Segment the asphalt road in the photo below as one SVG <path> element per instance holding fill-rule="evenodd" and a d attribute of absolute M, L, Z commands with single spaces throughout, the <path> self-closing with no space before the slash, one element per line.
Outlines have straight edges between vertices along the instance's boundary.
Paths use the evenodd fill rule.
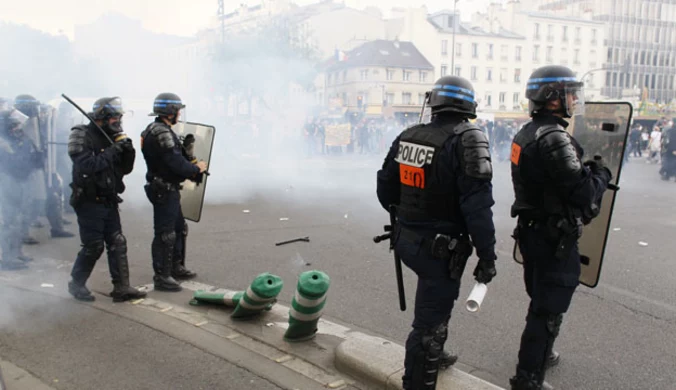
<path fill-rule="evenodd" d="M 357 156 L 306 159 L 296 163 L 273 157 L 263 160 L 254 156 L 211 165 L 207 206 L 200 224 L 190 223 L 188 266 L 199 273 L 199 281 L 228 288 L 243 288 L 261 271 L 279 274 L 287 284 L 279 299 L 289 305 L 299 272 L 316 268 L 328 273 L 332 282 L 325 314 L 330 319 L 404 343 L 412 318 L 412 309 L 403 314 L 398 309 L 393 262 L 385 244 L 375 245 L 371 240 L 389 219 L 375 198 L 375 173 L 382 159 Z M 656 166 L 637 160 L 625 166 L 613 222 L 612 231 L 600 285 L 594 289 L 579 287 L 555 348 L 563 354 L 561 364 L 549 372 L 548 381 L 560 389 L 676 389 L 676 273 L 672 262 L 676 247 L 673 237 L 676 209 L 672 205 L 676 183 L 660 181 Z M 495 163 L 494 195 L 497 203 L 494 209 L 499 253 L 498 274 L 479 313 L 470 314 L 460 304 L 453 313 L 448 345 L 459 354 L 461 363 L 470 367 L 475 374 L 506 388 L 517 361 L 517 353 L 527 307 L 520 266 L 511 260 L 513 219 L 508 216 L 513 194 L 506 163 Z M 151 212 L 139 189 L 132 186 L 125 196 L 129 201 L 123 205 L 122 223 L 129 242 L 133 283 L 151 283 L 150 244 L 152 237 Z M 50 257 L 73 258 L 79 247 L 71 240 L 50 242 Z M 471 276 L 475 258 L 467 268 L 460 299 L 464 300 L 473 284 Z M 405 271 L 409 308 L 413 307 L 414 274 Z M 310 241 L 275 247 L 275 242 L 309 235 Z M 96 272 L 107 273 L 106 264 L 99 264 Z M 42 246 L 29 249 L 35 253 L 45 250 Z M 84 349 L 83 356 L 100 352 Z"/>

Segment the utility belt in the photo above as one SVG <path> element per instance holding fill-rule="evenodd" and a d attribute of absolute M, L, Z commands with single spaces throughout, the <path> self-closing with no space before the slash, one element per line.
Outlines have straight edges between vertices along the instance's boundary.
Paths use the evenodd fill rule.
<path fill-rule="evenodd" d="M 513 238 L 518 241 L 521 229 L 531 229 L 542 232 L 549 241 L 556 245 L 555 257 L 559 260 L 564 261 L 569 258 L 572 251 L 579 238 L 582 234 L 582 228 L 583 224 L 581 218 L 572 219 L 567 217 L 556 215 L 551 215 L 547 217 L 530 213 L 520 213 L 516 228 L 514 229 Z M 537 218 L 532 217 L 537 216 Z"/>
<path fill-rule="evenodd" d="M 473 251 L 472 243 L 466 235 L 459 235 L 455 236 L 451 235 L 437 234 L 433 236 L 420 234 L 407 228 L 398 225 L 396 228 L 396 237 L 405 239 L 412 242 L 421 242 L 422 248 L 428 252 L 432 257 L 442 260 L 449 260 L 449 264 L 450 278 L 454 280 L 460 280 L 466 266 L 467 262 Z"/>
<path fill-rule="evenodd" d="M 170 193 L 174 192 L 178 192 L 183 187 L 179 184 L 173 183 L 166 181 L 159 177 L 153 177 L 144 187 L 146 194 L 148 198 L 152 203 L 156 205 L 160 205 L 164 204 L 167 200 Z"/>
<path fill-rule="evenodd" d="M 89 189 L 71 183 L 70 185 L 72 192 L 70 197 L 69 204 L 74 208 L 86 202 L 91 202 L 112 207 L 116 206 L 124 201 L 117 195 L 97 195 L 95 189 Z"/>

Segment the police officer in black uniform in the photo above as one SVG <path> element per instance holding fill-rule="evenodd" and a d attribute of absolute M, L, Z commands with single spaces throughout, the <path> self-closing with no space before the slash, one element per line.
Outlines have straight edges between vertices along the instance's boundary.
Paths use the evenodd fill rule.
<path fill-rule="evenodd" d="M 185 106 L 177 95 L 172 93 L 161 93 L 155 98 L 152 115 L 158 117 L 142 132 L 142 151 L 147 165 L 146 184 L 145 189 L 148 198 L 153 205 L 154 213 L 154 237 L 151 249 L 154 273 L 154 286 L 157 291 L 181 291 L 182 286 L 176 281 L 194 278 L 197 274 L 185 268 L 185 251 L 188 232 L 187 224 L 182 214 L 179 191 L 182 182 L 189 179 L 199 183 L 206 168 L 206 162 L 198 161 L 189 153 L 190 143 L 195 141 L 193 136 L 180 140 L 171 127 L 178 122 L 180 112 Z"/>
<path fill-rule="evenodd" d="M 0 270 L 17 270 L 27 268 L 26 262 L 33 260 L 22 252 L 24 226 L 26 221 L 23 217 L 26 208 L 30 206 L 26 201 L 29 196 L 31 189 L 27 179 L 41 165 L 41 155 L 31 140 L 26 137 L 22 130 L 23 124 L 28 120 L 27 116 L 15 109 L 7 109 L 0 112 L 0 203 L 3 223 L 0 229 L 0 246 L 2 250 L 2 259 L 0 263 Z"/>
<path fill-rule="evenodd" d="M 403 388 L 409 390 L 435 389 L 438 369 L 453 364 L 458 358 L 443 351 L 451 311 L 459 293 L 460 281 L 467 261 L 475 247 L 479 261 L 473 274 L 480 283 L 489 283 L 495 275 L 495 230 L 492 218 L 492 168 L 488 140 L 482 131 L 467 120 L 476 118 L 476 104 L 472 84 L 460 77 L 447 76 L 438 80 L 427 101 L 432 111 L 431 123 L 417 125 L 407 129 L 394 141 L 377 176 L 377 193 L 379 201 L 385 209 L 395 206 L 398 222 L 393 234 L 395 250 L 405 264 L 418 275 L 413 328 L 406 342 L 405 373 L 403 377 Z"/>
<path fill-rule="evenodd" d="M 565 131 L 569 123 L 563 118 L 570 118 L 584 108 L 582 85 L 571 70 L 562 66 L 546 66 L 535 70 L 528 81 L 526 95 L 532 120 L 523 126 L 513 140 L 511 156 L 512 179 L 516 198 L 511 211 L 512 217 L 519 217 L 515 234 L 523 260 L 526 291 L 531 299 L 522 338 L 516 375 L 509 380 L 513 390 L 540 389 L 549 386 L 544 383 L 545 370 L 558 362 L 558 355 L 552 349 L 563 319 L 563 315 L 568 309 L 580 276 L 581 266 L 577 243 L 583 225 L 590 222 L 596 214 L 598 204 L 612 177 L 600 157 L 582 164 L 583 150 L 574 138 Z"/>
<path fill-rule="evenodd" d="M 78 300 L 91 301 L 95 299 L 85 285 L 98 259 L 106 247 L 110 272 L 114 288 L 110 295 L 115 303 L 145 297 L 146 293 L 131 287 L 129 283 L 129 267 L 127 253 L 127 241 L 122 232 L 118 206 L 122 199 L 117 195 L 124 192 L 125 188 L 123 177 L 132 171 L 135 158 L 135 150 L 130 139 L 123 133 L 122 122 L 123 111 L 120 98 L 106 98 L 95 101 L 90 117 L 94 122 L 87 125 L 78 125 L 73 128 L 69 138 L 68 152 L 73 163 L 71 204 L 76 212 L 82 246 L 71 272 L 72 281 L 68 285 L 69 292 Z"/>
<path fill-rule="evenodd" d="M 669 128 L 664 130 L 662 135 L 661 156 L 661 167 L 659 172 L 662 179 L 667 181 L 672 177 L 676 176 L 676 118 L 673 119 L 673 125 Z"/>

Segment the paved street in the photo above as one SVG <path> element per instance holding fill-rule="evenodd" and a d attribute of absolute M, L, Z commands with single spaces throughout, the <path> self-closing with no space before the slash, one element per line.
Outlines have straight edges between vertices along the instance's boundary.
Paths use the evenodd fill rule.
<path fill-rule="evenodd" d="M 385 244 L 375 245 L 371 240 L 387 221 L 387 214 L 379 208 L 375 196 L 375 174 L 381 158 L 348 157 L 312 158 L 305 164 L 270 163 L 271 175 L 261 172 L 264 163 L 254 158 L 229 167 L 226 175 L 212 164 L 208 198 L 212 204 L 206 207 L 200 224 L 190 224 L 188 265 L 200 274 L 199 280 L 212 285 L 241 290 L 255 274 L 267 271 L 280 275 L 287 283 L 279 301 L 289 305 L 298 272 L 314 268 L 328 272 L 332 281 L 326 313 L 328 319 L 404 343 L 412 317 L 414 276 L 405 271 L 409 309 L 405 314 L 398 311 L 393 262 Z M 560 389 L 673 389 L 676 377 L 673 367 L 676 360 L 676 278 L 672 259 L 676 244 L 673 239 L 674 209 L 670 204 L 676 193 L 676 183 L 659 181 L 657 166 L 636 159 L 625 166 L 613 224 L 612 234 L 600 285 L 595 289 L 579 288 L 556 347 L 562 354 L 562 364 L 550 372 L 549 381 Z M 495 183 L 495 218 L 498 230 L 499 276 L 493 283 L 480 313 L 471 314 L 458 306 L 451 321 L 450 345 L 460 356 L 461 365 L 480 377 L 506 387 L 515 367 L 520 334 L 524 323 L 527 301 L 518 265 L 511 260 L 513 220 L 508 215 L 512 194 L 507 163 L 497 163 Z M 123 226 L 129 242 L 133 284 L 151 283 L 149 250 L 152 233 L 150 210 L 137 189 L 129 188 L 123 210 Z M 49 247 L 51 257 L 73 259 L 79 247 L 68 239 L 29 249 L 34 253 Z M 465 299 L 472 284 L 471 276 L 472 262 L 465 275 L 461 298 Z M 276 247 L 273 243 L 307 235 L 311 241 Z M 106 263 L 102 260 L 95 271 L 104 276 L 107 272 Z M 33 349 L 25 356 L 32 359 L 41 352 Z M 99 352 L 84 348 L 80 356 Z M 98 326 L 108 326 L 102 319 Z"/>

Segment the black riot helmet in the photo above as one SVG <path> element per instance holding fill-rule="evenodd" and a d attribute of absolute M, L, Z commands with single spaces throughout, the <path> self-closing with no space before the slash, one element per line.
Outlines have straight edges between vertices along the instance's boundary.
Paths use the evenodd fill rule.
<path fill-rule="evenodd" d="M 453 112 L 463 114 L 472 119 L 476 118 L 476 104 L 474 89 L 471 83 L 467 80 L 461 77 L 455 76 L 446 76 L 437 80 L 433 88 L 429 93 L 428 102 L 433 115 L 443 112 Z"/>
<path fill-rule="evenodd" d="M 182 102 L 181 98 L 177 95 L 173 93 L 160 93 L 155 99 L 153 105 L 153 112 L 150 116 L 164 116 L 177 115 L 182 109 L 186 107 Z"/>
<path fill-rule="evenodd" d="M 532 73 L 527 83 L 526 98 L 529 99 L 529 112 L 531 116 L 544 109 L 548 102 L 559 100 L 561 104 L 563 116 L 567 118 L 584 113 L 584 104 L 583 83 L 577 80 L 573 71 L 566 67 L 553 65 L 539 68 Z"/>
<path fill-rule="evenodd" d="M 22 113 L 30 118 L 33 117 L 37 117 L 39 114 L 39 108 L 40 102 L 34 97 L 30 95 L 26 94 L 16 96 L 14 103 L 14 107 Z"/>
<path fill-rule="evenodd" d="M 124 111 L 122 107 L 122 103 L 120 97 L 104 97 L 99 99 L 93 104 L 92 111 L 89 115 L 90 115 L 92 119 L 96 121 L 101 120 L 106 120 L 111 118 L 120 117 L 124 115 Z"/>

